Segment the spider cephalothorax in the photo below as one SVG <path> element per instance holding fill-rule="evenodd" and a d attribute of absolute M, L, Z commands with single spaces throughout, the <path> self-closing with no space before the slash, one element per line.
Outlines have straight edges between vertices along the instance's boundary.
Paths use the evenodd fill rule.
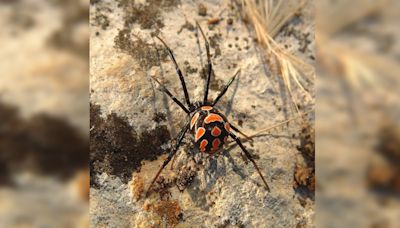
<path fill-rule="evenodd" d="M 260 176 L 267 190 L 269 190 L 268 185 L 251 155 L 243 145 L 240 140 L 231 130 L 232 130 L 247 137 L 239 129 L 229 123 L 226 117 L 214 107 L 227 90 L 239 72 L 239 70 L 226 85 L 211 104 L 208 100 L 208 94 L 211 76 L 212 74 L 212 65 L 208 42 L 200 26 L 196 23 L 205 42 L 207 57 L 207 79 L 205 85 L 205 92 L 202 102 L 191 103 L 183 75 L 176 61 L 172 51 L 161 38 L 157 37 L 163 44 L 167 50 L 171 59 L 175 66 L 176 71 L 180 79 L 184 93 L 186 103 L 187 107 L 183 104 L 161 83 L 156 78 L 152 78 L 160 85 L 161 90 L 167 94 L 175 103 L 181 107 L 184 112 L 188 115 L 188 122 L 181 130 L 177 137 L 175 146 L 164 161 L 161 167 L 152 181 L 147 191 L 146 195 L 148 195 L 149 191 L 157 178 L 176 153 L 187 131 L 189 130 L 193 132 L 196 147 L 200 152 L 213 154 L 223 147 L 229 137 L 235 140 L 246 156 L 253 164 Z"/>

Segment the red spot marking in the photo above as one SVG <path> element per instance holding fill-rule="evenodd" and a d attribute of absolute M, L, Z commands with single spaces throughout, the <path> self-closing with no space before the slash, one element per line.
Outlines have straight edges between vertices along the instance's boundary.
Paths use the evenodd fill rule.
<path fill-rule="evenodd" d="M 211 134 L 212 136 L 217 137 L 221 134 L 221 132 L 220 128 L 219 128 L 216 126 L 212 129 Z"/>
<path fill-rule="evenodd" d="M 227 143 L 228 139 L 228 137 L 226 135 L 224 138 L 224 142 Z"/>
<path fill-rule="evenodd" d="M 226 131 L 229 132 L 230 132 L 230 125 L 227 121 L 227 124 L 226 122 L 224 126 Z"/>
<path fill-rule="evenodd" d="M 208 144 L 208 141 L 205 139 L 203 139 L 200 144 L 200 148 L 201 152 L 205 152 L 207 144 Z"/>
<path fill-rule="evenodd" d="M 199 113 L 197 113 L 192 117 L 190 125 L 190 129 L 193 129 L 193 127 L 199 117 Z"/>
<path fill-rule="evenodd" d="M 203 106 L 202 105 L 201 110 L 208 111 L 212 110 L 213 108 L 210 106 Z"/>
<path fill-rule="evenodd" d="M 215 138 L 217 139 L 214 139 L 212 143 L 212 147 L 211 151 L 214 152 L 218 150 L 221 143 L 220 139 L 219 138 Z"/>
<path fill-rule="evenodd" d="M 223 122 L 223 120 L 221 116 L 217 114 L 213 113 L 209 114 L 204 120 L 204 123 L 209 124 L 209 123 L 218 121 L 219 122 Z"/>
<path fill-rule="evenodd" d="M 197 129 L 197 131 L 195 135 L 195 142 L 196 142 L 204 135 L 206 130 L 204 129 L 206 128 L 201 127 Z"/>

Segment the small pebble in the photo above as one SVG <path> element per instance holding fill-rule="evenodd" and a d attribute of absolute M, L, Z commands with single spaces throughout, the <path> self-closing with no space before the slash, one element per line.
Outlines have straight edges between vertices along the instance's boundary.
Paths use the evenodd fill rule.
<path fill-rule="evenodd" d="M 208 25 L 214 25 L 219 23 L 220 21 L 220 19 L 218 18 L 212 18 L 208 20 Z"/>

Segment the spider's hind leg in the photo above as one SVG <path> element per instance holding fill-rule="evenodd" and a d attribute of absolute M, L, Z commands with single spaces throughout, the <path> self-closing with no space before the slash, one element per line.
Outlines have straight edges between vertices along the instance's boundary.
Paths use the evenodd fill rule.
<path fill-rule="evenodd" d="M 270 191 L 270 189 L 258 166 L 255 161 L 252 157 L 251 155 L 243 145 L 238 137 L 232 133 L 229 133 L 231 138 L 233 138 L 242 150 L 246 156 L 253 164 L 253 165 L 257 171 L 261 178 L 264 183 L 265 187 L 266 187 L 267 191 Z"/>
<path fill-rule="evenodd" d="M 237 132 L 242 135 L 245 139 L 251 142 L 253 142 L 253 139 L 249 136 L 236 127 L 234 125 L 230 124 L 231 129 Z"/>

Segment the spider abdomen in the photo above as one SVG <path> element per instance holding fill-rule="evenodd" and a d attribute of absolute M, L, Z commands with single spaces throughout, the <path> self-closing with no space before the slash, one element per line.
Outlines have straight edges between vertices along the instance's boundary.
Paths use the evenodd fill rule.
<path fill-rule="evenodd" d="M 203 106 L 193 113 L 192 118 L 191 117 L 190 128 L 194 135 L 195 145 L 201 152 L 214 154 L 213 153 L 222 148 L 227 139 L 230 131 L 230 127 L 229 123 L 224 115 L 217 110 L 210 106 Z"/>

